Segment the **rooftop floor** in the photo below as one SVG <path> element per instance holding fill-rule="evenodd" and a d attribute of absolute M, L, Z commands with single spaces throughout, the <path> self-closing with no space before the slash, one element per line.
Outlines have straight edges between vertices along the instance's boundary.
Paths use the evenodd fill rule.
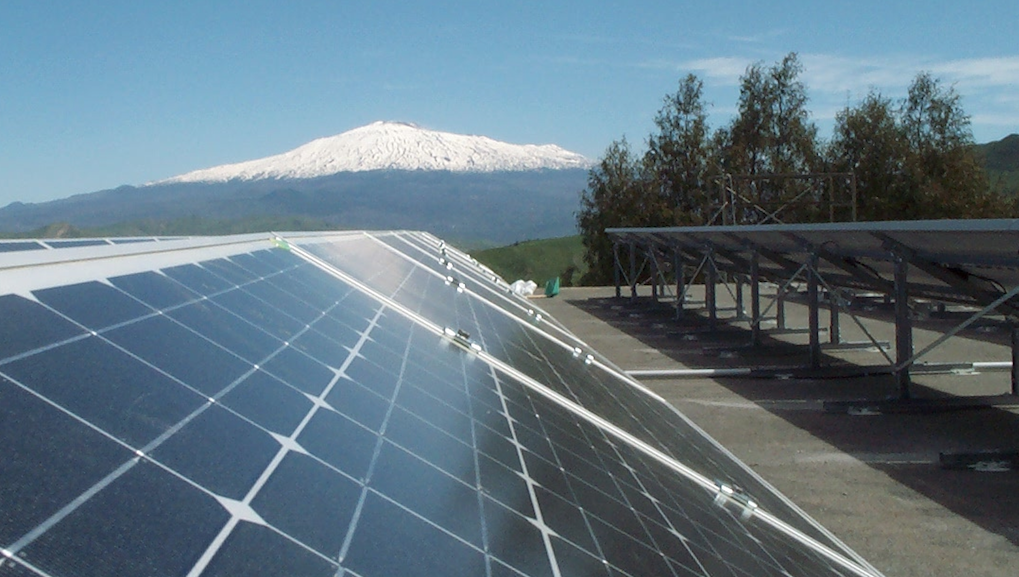
<path fill-rule="evenodd" d="M 1014 576 L 1019 570 L 1019 473 L 1015 469 L 995 472 L 942 468 L 939 454 L 1019 449 L 1019 402 L 964 410 L 863 414 L 825 412 L 824 401 L 890 398 L 898 393 L 890 375 L 837 378 L 655 378 L 642 381 L 681 411 L 888 577 L 915 577 L 935 575 Z M 809 359 L 807 334 L 767 335 L 760 347 L 746 348 L 750 333 L 746 322 L 722 323 L 723 330 L 706 333 L 703 318 L 691 310 L 677 321 L 670 303 L 654 303 L 645 295 L 636 301 L 612 298 L 615 290 L 610 288 L 564 288 L 558 297 L 536 303 L 622 369 L 714 368 L 806 365 Z M 931 353 L 929 361 L 1010 361 L 1009 332 L 1002 327 L 979 322 Z M 915 398 L 955 396 L 1000 395 L 1010 390 L 1009 372 L 989 372 L 970 374 L 914 375 L 912 391 Z M 876 349 L 826 352 L 822 365 L 876 365 L 888 362 Z M 877 305 L 860 308 L 867 328 L 877 340 L 895 341 L 890 312 Z M 916 320 L 913 349 L 919 351 L 951 326 L 950 321 Z M 787 327 L 807 326 L 806 306 L 790 302 L 786 307 Z M 843 340 L 858 341 L 866 338 L 861 329 L 844 314 L 841 318 Z"/>

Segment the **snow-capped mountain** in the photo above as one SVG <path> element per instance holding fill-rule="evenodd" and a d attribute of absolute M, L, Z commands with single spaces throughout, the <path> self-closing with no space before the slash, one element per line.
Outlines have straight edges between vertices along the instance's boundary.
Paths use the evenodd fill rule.
<path fill-rule="evenodd" d="M 458 172 L 490 172 L 588 168 L 592 162 L 583 156 L 554 145 L 519 145 L 506 143 L 482 136 L 464 135 L 425 129 L 413 124 L 380 121 L 333 136 L 318 139 L 285 153 L 260 159 L 195 171 L 151 184 L 244 181 L 271 179 L 300 179 L 321 177 L 346 172 L 358 172 L 378 170 L 428 170 Z"/>

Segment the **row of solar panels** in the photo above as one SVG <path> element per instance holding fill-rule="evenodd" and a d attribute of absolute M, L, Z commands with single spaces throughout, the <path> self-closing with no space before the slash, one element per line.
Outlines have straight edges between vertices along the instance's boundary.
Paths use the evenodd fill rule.
<path fill-rule="evenodd" d="M 697 263 L 709 254 L 716 265 L 729 272 L 748 274 L 751 269 L 751 258 L 757 258 L 761 276 L 784 283 L 816 256 L 818 273 L 831 285 L 892 293 L 898 263 L 905 263 L 909 295 L 916 297 L 983 306 L 991 304 L 1019 285 L 1019 219 L 989 219 L 984 220 L 906 221 L 819 224 L 651 228 L 614 228 L 606 230 L 615 243 L 636 245 L 665 253 L 678 252 L 685 261 Z M 1019 301 L 1009 297 L 998 310 L 1010 315 L 1019 314 Z"/>
<path fill-rule="evenodd" d="M 876 575 L 871 567 L 666 403 L 633 381 L 467 255 L 424 233 L 393 232 L 260 235 L 44 250 L 45 258 L 0 254 L 0 516 L 0 577 L 32 575 L 573 575 Z"/>
<path fill-rule="evenodd" d="M 0 240 L 0 253 L 69 248 L 145 242 L 155 242 L 172 240 L 178 237 L 124 237 L 122 238 L 96 238 L 62 239 L 20 240 Z"/>

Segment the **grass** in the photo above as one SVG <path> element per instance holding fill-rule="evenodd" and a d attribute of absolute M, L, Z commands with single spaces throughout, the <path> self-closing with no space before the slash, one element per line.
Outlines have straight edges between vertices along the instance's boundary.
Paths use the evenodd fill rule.
<path fill-rule="evenodd" d="M 548 280 L 555 277 L 560 277 L 562 286 L 569 286 L 578 281 L 587 268 L 583 260 L 584 248 L 580 236 L 574 236 L 540 240 L 523 241 L 512 245 L 480 251 L 471 255 L 493 270 L 509 283 L 519 279 L 533 280 L 541 286 Z"/>

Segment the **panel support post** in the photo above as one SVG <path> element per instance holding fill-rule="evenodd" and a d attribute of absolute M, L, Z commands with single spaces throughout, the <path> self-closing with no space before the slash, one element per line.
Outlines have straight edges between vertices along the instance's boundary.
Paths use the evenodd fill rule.
<path fill-rule="evenodd" d="M 908 262 L 898 255 L 894 255 L 895 268 L 894 275 L 894 293 L 896 356 L 896 364 L 894 375 L 900 399 L 906 400 L 910 398 L 910 360 L 913 354 L 912 331 L 908 298 L 909 298 L 907 280 Z"/>
<path fill-rule="evenodd" d="M 716 287 L 718 280 L 718 271 L 714 263 L 713 253 L 709 249 L 705 270 L 706 275 L 705 282 L 705 299 L 708 312 L 709 329 L 713 331 L 717 328 L 717 312 Z"/>
<path fill-rule="evenodd" d="M 1011 394 L 1014 396 L 1019 396 L 1019 322 L 1014 320 L 1010 323 L 1011 333 L 1011 354 L 1012 358 L 1011 379 Z"/>
<path fill-rule="evenodd" d="M 783 331 L 786 327 L 785 310 L 785 303 L 786 287 L 780 284 L 775 298 L 776 316 L 776 328 Z"/>
<path fill-rule="evenodd" d="M 760 288 L 759 254 L 755 251 L 752 255 L 750 263 L 750 280 L 751 302 L 751 345 L 757 347 L 760 343 L 761 323 Z"/>
<path fill-rule="evenodd" d="M 615 298 L 621 298 L 621 273 L 622 265 L 619 258 L 619 243 L 613 243 L 613 267 L 615 291 Z"/>
<path fill-rule="evenodd" d="M 814 369 L 820 368 L 821 363 L 821 356 L 819 314 L 819 282 L 817 270 L 819 259 L 816 253 L 809 256 L 808 285 L 809 327 L 810 368 Z"/>
<path fill-rule="evenodd" d="M 630 298 L 631 302 L 635 302 L 637 297 L 637 281 L 636 258 L 636 244 L 632 242 L 629 245 L 630 284 Z"/>
<path fill-rule="evenodd" d="M 650 261 L 651 287 L 651 292 L 652 300 L 655 304 L 659 302 L 659 268 L 656 255 L 653 247 L 649 247 L 647 255 Z"/>
<path fill-rule="evenodd" d="M 681 257 L 679 249 L 675 248 L 673 253 L 674 263 L 674 269 L 676 276 L 676 299 L 675 320 L 680 319 L 682 315 L 686 291 L 685 276 L 686 270 L 685 263 Z"/>
<path fill-rule="evenodd" d="M 840 298 L 839 289 L 834 288 L 828 292 L 830 317 L 829 328 L 829 342 L 832 344 L 841 344 L 840 321 Z"/>
<path fill-rule="evenodd" d="M 744 303 L 744 295 L 743 290 L 744 280 L 742 275 L 737 274 L 735 277 L 735 298 L 736 302 L 735 306 L 736 310 L 736 318 L 741 321 L 746 319 L 746 313 Z"/>

